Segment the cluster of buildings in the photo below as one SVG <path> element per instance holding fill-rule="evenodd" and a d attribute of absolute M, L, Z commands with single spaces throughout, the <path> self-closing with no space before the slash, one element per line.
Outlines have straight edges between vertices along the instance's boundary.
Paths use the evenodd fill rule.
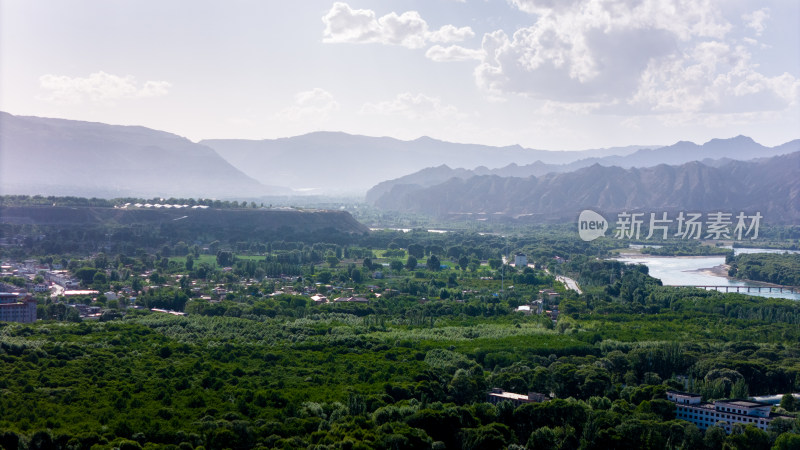
<path fill-rule="evenodd" d="M 771 421 L 780 418 L 793 420 L 793 417 L 779 415 L 771 412 L 771 404 L 741 399 L 735 399 L 717 400 L 712 403 L 703 402 L 700 394 L 677 391 L 667 391 L 667 399 L 676 404 L 676 418 L 693 423 L 701 430 L 705 430 L 713 426 L 720 426 L 730 435 L 734 424 L 752 425 L 762 430 L 766 431 Z"/>
<path fill-rule="evenodd" d="M 714 426 L 721 428 L 730 434 L 735 424 L 752 425 L 762 430 L 766 431 L 772 421 L 779 418 L 793 420 L 793 417 L 776 414 L 771 411 L 772 405 L 768 403 L 743 399 L 727 399 L 711 402 L 703 402 L 700 394 L 669 390 L 666 398 L 676 404 L 676 418 L 693 423 L 702 431 Z M 546 402 L 550 398 L 544 394 L 533 392 L 522 394 L 507 392 L 500 388 L 493 388 L 487 395 L 486 401 L 495 405 L 505 401 L 511 402 L 515 407 L 528 403 Z"/>
<path fill-rule="evenodd" d="M 544 314 L 551 318 L 554 323 L 557 322 L 559 314 L 558 304 L 557 304 L 560 294 L 551 289 L 543 289 L 539 291 L 540 299 L 534 300 L 525 305 L 521 305 L 516 308 L 516 312 L 521 312 L 527 315 L 534 314 L 540 315 Z"/>

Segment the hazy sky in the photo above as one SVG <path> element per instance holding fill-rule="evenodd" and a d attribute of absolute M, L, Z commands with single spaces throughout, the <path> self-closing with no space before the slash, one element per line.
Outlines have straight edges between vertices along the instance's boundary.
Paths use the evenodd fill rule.
<path fill-rule="evenodd" d="M 573 149 L 635 144 L 670 144 L 682 139 L 698 142 L 744 134 L 770 146 L 800 137 L 800 3 L 796 0 L 422 0 L 345 1 L 293 0 L 206 1 L 92 0 L 0 0 L 0 109 L 9 113 L 148 126 L 197 140 L 209 138 L 277 138 L 324 130 L 412 139 L 424 135 L 451 141 L 550 149 Z"/>

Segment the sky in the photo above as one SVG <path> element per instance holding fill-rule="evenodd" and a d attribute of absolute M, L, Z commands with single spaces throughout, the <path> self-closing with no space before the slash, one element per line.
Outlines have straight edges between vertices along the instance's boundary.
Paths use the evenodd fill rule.
<path fill-rule="evenodd" d="M 684 139 L 698 143 L 744 134 L 769 147 L 800 137 L 800 2 L 793 0 L 389 0 L 374 1 L 270 0 L 0 0 L 0 110 L 14 114 L 144 126 L 177 134 L 194 140 L 222 138 L 273 139 L 323 130 L 410 140 L 426 135 L 445 141 L 556 150 L 570 150 L 629 145 L 668 145 Z"/>

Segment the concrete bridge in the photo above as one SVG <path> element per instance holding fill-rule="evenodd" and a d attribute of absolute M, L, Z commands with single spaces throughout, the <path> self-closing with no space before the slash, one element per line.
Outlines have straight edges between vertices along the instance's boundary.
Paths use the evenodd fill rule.
<path fill-rule="evenodd" d="M 727 292 L 763 292 L 777 292 L 800 293 L 800 287 L 792 286 L 744 286 L 722 285 L 691 285 L 677 286 L 675 287 L 693 287 L 708 290 L 715 290 Z"/>

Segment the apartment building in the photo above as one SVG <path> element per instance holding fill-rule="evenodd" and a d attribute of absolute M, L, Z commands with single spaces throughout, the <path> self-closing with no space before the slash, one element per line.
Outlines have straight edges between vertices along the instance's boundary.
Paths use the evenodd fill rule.
<path fill-rule="evenodd" d="M 779 418 L 794 419 L 772 413 L 770 404 L 740 399 L 734 399 L 718 400 L 712 403 L 702 401 L 699 394 L 676 391 L 667 391 L 667 399 L 676 403 L 676 418 L 694 423 L 699 429 L 704 430 L 712 426 L 719 426 L 729 433 L 734 424 L 752 425 L 765 431 L 772 420 Z"/>

